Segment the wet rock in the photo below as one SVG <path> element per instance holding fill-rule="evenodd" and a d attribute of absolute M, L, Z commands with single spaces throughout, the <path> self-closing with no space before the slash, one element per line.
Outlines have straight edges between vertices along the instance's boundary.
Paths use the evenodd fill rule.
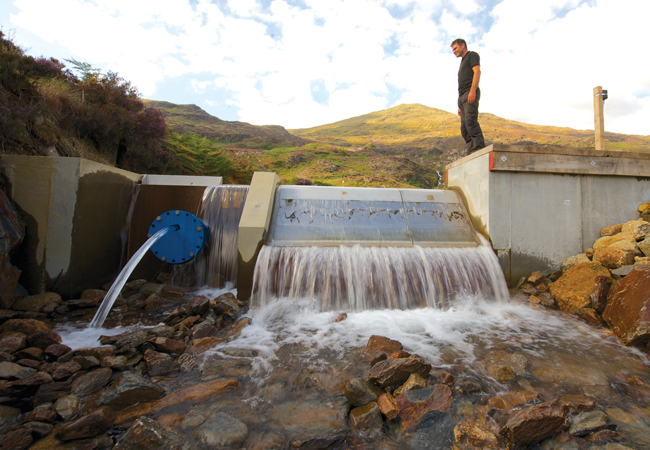
<path fill-rule="evenodd" d="M 34 374 L 15 381 L 11 381 L 1 386 L 3 392 L 9 395 L 15 396 L 20 395 L 28 395 L 38 390 L 41 385 L 47 384 L 53 381 L 50 375 L 44 372 L 36 372 Z"/>
<path fill-rule="evenodd" d="M 102 407 L 60 428 L 56 434 L 57 439 L 64 441 L 79 439 L 89 438 L 97 436 L 111 429 L 115 420 L 115 412 L 109 407 Z"/>
<path fill-rule="evenodd" d="M 468 394 L 480 392 L 483 390 L 480 384 L 474 381 L 470 380 L 465 380 L 454 385 L 454 391 L 458 394 Z"/>
<path fill-rule="evenodd" d="M 585 322 L 593 325 L 600 326 L 604 323 L 601 316 L 592 308 L 582 308 L 576 311 L 575 310 L 575 315 L 580 319 Z"/>
<path fill-rule="evenodd" d="M 251 361 L 247 359 L 213 359 L 206 361 L 201 372 L 202 379 L 206 380 L 217 376 L 222 377 L 222 376 L 235 377 L 243 377 L 248 375 L 251 369 Z"/>
<path fill-rule="evenodd" d="M 58 334 L 51 330 L 42 330 L 27 336 L 27 342 L 28 346 L 35 347 L 44 350 L 51 345 L 61 343 L 61 338 Z"/>
<path fill-rule="evenodd" d="M 96 357 L 90 356 L 85 356 L 80 355 L 72 357 L 72 361 L 76 362 L 81 365 L 83 370 L 87 370 L 93 367 L 100 366 L 100 361 Z"/>
<path fill-rule="evenodd" d="M 294 448 L 334 448 L 338 444 L 344 441 L 348 434 L 348 429 L 346 417 L 346 403 L 344 398 L 338 397 L 328 400 L 295 401 L 274 406 L 270 413 L 270 417 L 274 417 L 276 421 L 286 429 Z"/>
<path fill-rule="evenodd" d="M 97 402 L 98 406 L 111 406 L 117 409 L 123 409 L 129 406 L 139 403 L 150 402 L 159 398 L 164 394 L 164 389 L 151 381 L 132 371 L 122 373 L 105 389 L 101 393 Z"/>
<path fill-rule="evenodd" d="M 67 379 L 74 374 L 82 369 L 81 365 L 74 361 L 70 361 L 59 365 L 52 373 L 52 378 L 56 381 L 61 381 Z"/>
<path fill-rule="evenodd" d="M 569 429 L 569 434 L 581 437 L 605 429 L 615 430 L 616 426 L 615 424 L 611 423 L 608 416 L 602 411 L 591 411 L 587 412 L 582 412 L 573 418 L 573 422 Z"/>
<path fill-rule="evenodd" d="M 210 299 L 204 296 L 195 296 L 187 305 L 190 311 L 190 314 L 195 315 L 199 315 L 201 316 L 207 312 L 209 308 L 210 304 Z"/>
<path fill-rule="evenodd" d="M 200 316 L 196 315 L 197 316 L 192 316 L 185 319 L 180 322 L 174 327 L 176 330 L 185 331 L 189 329 L 199 320 L 200 320 Z"/>
<path fill-rule="evenodd" d="M 618 442 L 624 440 L 624 436 L 621 432 L 604 429 L 588 435 L 584 437 L 585 441 L 592 443 L 596 445 L 601 445 L 613 442 Z"/>
<path fill-rule="evenodd" d="M 0 362 L 0 379 L 9 380 L 21 379 L 32 375 L 37 372 L 35 369 L 22 366 L 18 364 L 10 362 Z"/>
<path fill-rule="evenodd" d="M 574 266 L 579 264 L 586 263 L 590 262 L 590 259 L 586 256 L 587 255 L 583 253 L 578 255 L 570 257 L 564 260 L 561 266 L 562 274 Z"/>
<path fill-rule="evenodd" d="M 370 366 L 373 367 L 379 362 L 383 361 L 387 359 L 388 359 L 385 353 L 383 353 L 373 358 L 370 363 Z"/>
<path fill-rule="evenodd" d="M 34 319 L 9 319 L 0 326 L 0 333 L 11 332 L 20 332 L 28 336 L 40 331 L 50 331 L 49 327 L 41 321 Z"/>
<path fill-rule="evenodd" d="M 55 412 L 65 421 L 67 421 L 76 416 L 80 409 L 81 402 L 81 398 L 74 394 L 69 394 L 71 395 L 66 395 L 56 400 L 53 407 Z"/>
<path fill-rule="evenodd" d="M 107 293 L 107 291 L 106 290 L 98 289 L 87 289 L 83 291 L 81 295 L 81 299 L 95 299 L 99 297 L 99 301 L 103 300 Z"/>
<path fill-rule="evenodd" d="M 400 410 L 399 414 L 402 420 L 402 426 L 405 430 L 409 430 L 417 428 L 425 417 L 430 413 L 435 412 L 449 412 L 451 407 L 452 395 L 450 388 L 446 385 L 442 384 L 437 384 L 434 386 L 415 390 L 407 391 L 397 397 L 396 400 L 399 406 Z"/>
<path fill-rule="evenodd" d="M 546 278 L 543 273 L 539 271 L 535 271 L 528 277 L 527 282 L 531 283 L 532 285 L 536 285 L 543 281 Z"/>
<path fill-rule="evenodd" d="M 390 354 L 403 349 L 403 347 L 401 343 L 397 341 L 390 339 L 386 337 L 376 335 L 372 335 L 369 339 L 365 349 L 368 354 L 375 356 L 381 354 Z"/>
<path fill-rule="evenodd" d="M 35 360 L 40 361 L 44 359 L 44 352 L 40 348 L 34 347 L 28 347 L 15 353 L 15 357 L 19 358 L 31 359 Z"/>
<path fill-rule="evenodd" d="M 583 450 L 583 446 L 581 442 L 576 438 L 565 432 L 562 432 L 554 436 L 543 441 L 539 447 L 543 450 Z"/>
<path fill-rule="evenodd" d="M 238 386 L 239 382 L 235 379 L 222 378 L 195 385 L 188 388 L 175 391 L 168 395 L 158 400 L 151 402 L 139 404 L 128 408 L 118 413 L 116 423 L 122 423 L 134 417 L 151 413 L 171 405 L 177 405 L 187 401 L 199 399 L 214 395 L 225 390 L 230 387 Z"/>
<path fill-rule="evenodd" d="M 591 306 L 594 310 L 600 314 L 604 311 L 607 301 L 607 296 L 611 287 L 613 280 L 609 277 L 604 276 L 600 276 L 595 279 L 595 282 L 590 295 L 591 302 Z"/>
<path fill-rule="evenodd" d="M 494 408 L 501 409 L 507 411 L 511 410 L 518 406 L 530 403 L 540 398 L 540 394 L 538 392 L 522 391 L 511 391 L 488 399 L 488 405 Z"/>
<path fill-rule="evenodd" d="M 0 351 L 7 352 L 11 354 L 16 352 L 26 347 L 27 341 L 27 337 L 24 333 L 18 332 L 13 332 L 5 332 L 0 335 Z"/>
<path fill-rule="evenodd" d="M 564 407 L 559 401 L 556 400 L 526 407 L 513 413 L 508 419 L 505 425 L 501 428 L 499 433 L 509 449 L 512 449 L 536 443 L 567 428 L 569 424 L 569 420 Z"/>
<path fill-rule="evenodd" d="M 193 435 L 200 444 L 209 448 L 233 447 L 242 445 L 248 436 L 248 427 L 242 422 L 226 413 L 219 411 L 213 411 L 202 425 L 193 431 Z"/>
<path fill-rule="evenodd" d="M 157 351 L 162 352 L 169 353 L 180 354 L 184 353 L 186 347 L 186 343 L 178 341 L 161 337 L 158 337 L 148 340 L 153 344 Z"/>
<path fill-rule="evenodd" d="M 64 355 L 69 353 L 72 349 L 68 346 L 63 344 L 53 344 L 47 347 L 46 347 L 44 351 L 44 355 L 47 360 L 54 361 Z"/>
<path fill-rule="evenodd" d="M 567 270 L 557 281 L 549 285 L 551 295 L 553 296 L 559 309 L 563 311 L 572 312 L 585 307 L 591 307 L 591 300 L 590 296 L 594 286 L 597 277 L 601 276 L 611 278 L 608 270 L 596 262 L 584 262 L 576 265 Z"/>
<path fill-rule="evenodd" d="M 376 402 L 371 402 L 364 406 L 353 408 L 350 412 L 349 419 L 351 431 L 366 436 L 370 436 L 377 435 L 380 431 L 383 425 L 383 422 L 380 409 Z"/>
<path fill-rule="evenodd" d="M 5 449 L 18 450 L 22 450 L 27 448 L 34 440 L 30 429 L 23 427 L 18 428 L 9 432 L 3 437 L 0 438 L 0 448 Z"/>
<path fill-rule="evenodd" d="M 278 431 L 271 431 L 253 435 L 248 438 L 243 447 L 248 450 L 265 450 L 280 449 L 284 443 L 285 439 L 284 435 Z"/>
<path fill-rule="evenodd" d="M 50 410 L 43 410 L 39 411 L 37 410 L 33 410 L 25 417 L 24 422 L 34 422 L 53 423 L 57 418 L 57 412 Z"/>
<path fill-rule="evenodd" d="M 148 371 L 151 376 L 161 376 L 168 375 L 179 370 L 181 366 L 175 361 L 169 355 L 165 353 L 156 352 L 152 350 L 147 350 L 144 354 L 144 358 Z"/>
<path fill-rule="evenodd" d="M 228 333 L 226 338 L 231 338 L 239 335 L 243 329 L 252 324 L 252 318 L 248 317 L 244 317 L 244 318 L 239 319 Z"/>
<path fill-rule="evenodd" d="M 594 401 L 589 397 L 582 395 L 566 395 L 560 399 L 563 405 L 570 411 L 579 412 L 588 411 L 592 410 L 595 406 Z"/>
<path fill-rule="evenodd" d="M 621 232 L 623 225 L 624 224 L 616 224 L 618 225 L 614 225 L 608 226 L 606 227 L 601 230 L 601 236 L 612 236 L 617 234 Z"/>
<path fill-rule="evenodd" d="M 139 417 L 115 445 L 114 450 L 187 450 L 191 447 L 184 439 L 168 427 L 154 420 L 144 417 Z"/>
<path fill-rule="evenodd" d="M 601 265 L 609 269 L 615 269 L 624 266 L 634 264 L 634 253 L 625 251 L 612 247 L 605 247 L 596 251 L 594 255 L 593 260 L 601 263 Z"/>
<path fill-rule="evenodd" d="M 162 290 L 160 293 L 160 297 L 169 300 L 179 300 L 183 298 L 186 293 L 180 288 L 178 286 L 164 285 Z"/>
<path fill-rule="evenodd" d="M 333 321 L 333 323 L 339 323 L 347 319 L 347 313 L 343 312 L 344 313 L 340 313 Z"/>
<path fill-rule="evenodd" d="M 223 341 L 223 339 L 215 337 L 209 336 L 210 337 L 201 338 L 193 340 L 186 348 L 186 352 L 191 353 L 202 353 L 217 346 L 217 345 Z"/>
<path fill-rule="evenodd" d="M 220 349 L 220 352 L 228 356 L 240 358 L 252 358 L 258 356 L 258 351 L 251 349 L 245 349 L 230 347 Z"/>
<path fill-rule="evenodd" d="M 156 294 L 152 294 L 151 296 L 147 297 L 144 301 L 144 308 L 145 312 L 150 312 L 154 311 L 159 308 L 162 301 L 162 297 Z"/>
<path fill-rule="evenodd" d="M 524 376 L 527 374 L 530 365 L 528 359 L 524 356 L 520 354 L 513 354 L 502 351 L 498 351 L 489 354 L 486 363 L 488 374 L 500 381 L 511 381 L 515 379 L 518 374 Z"/>
<path fill-rule="evenodd" d="M 446 384 L 452 386 L 455 382 L 455 377 L 450 373 L 446 371 L 442 370 L 432 370 L 430 373 L 429 378 L 433 380 L 434 384 L 439 383 Z M 427 386 L 431 386 L 430 382 Z"/>
<path fill-rule="evenodd" d="M 501 439 L 498 433 L 498 427 L 492 422 L 486 420 L 470 419 L 466 419 L 459 422 L 454 429 L 454 439 L 456 443 L 482 449 L 489 449 L 500 448 L 501 444 Z"/>
<path fill-rule="evenodd" d="M 217 329 L 213 325 L 207 321 L 204 321 L 192 327 L 190 331 L 190 335 L 192 339 L 204 338 L 217 333 Z"/>
<path fill-rule="evenodd" d="M 5 429 L 10 427 L 18 422 L 22 413 L 20 409 L 11 407 L 10 406 L 0 405 L 0 432 Z"/>
<path fill-rule="evenodd" d="M 650 290 L 650 270 L 637 269 L 615 284 L 609 291 L 607 304 L 602 317 L 624 345 L 645 345 L 650 339 L 650 298 L 647 294 Z"/>
<path fill-rule="evenodd" d="M 56 307 L 63 301 L 60 295 L 52 292 L 47 292 L 42 294 L 38 294 L 33 296 L 21 298 L 14 302 L 12 309 L 20 311 L 40 312 L 49 313 L 53 312 Z"/>
<path fill-rule="evenodd" d="M 519 290 L 524 293 L 528 295 L 531 295 L 536 296 L 540 294 L 539 290 L 536 287 L 529 283 L 525 283 L 520 286 Z"/>
<path fill-rule="evenodd" d="M 139 279 L 135 280 L 131 280 L 125 284 L 125 288 L 126 288 L 133 291 L 138 291 L 147 283 L 147 279 Z"/>
<path fill-rule="evenodd" d="M 416 389 L 420 389 L 431 386 L 429 382 L 416 373 L 412 373 L 409 377 L 407 381 L 397 389 L 395 390 L 394 395 L 397 396 L 406 391 Z M 442 384 L 447 384 L 446 382 Z"/>
<path fill-rule="evenodd" d="M 621 233 L 629 233 L 633 235 L 636 240 L 642 240 L 650 235 L 650 223 L 641 218 L 636 220 L 630 221 L 626 223 L 622 226 Z"/>
<path fill-rule="evenodd" d="M 39 386 L 34 396 L 33 403 L 36 406 L 45 403 L 53 402 L 66 395 L 70 394 L 71 388 L 70 384 L 66 382 L 51 382 Z"/>
<path fill-rule="evenodd" d="M 354 406 L 363 406 L 371 402 L 377 402 L 379 397 L 385 393 L 379 387 L 361 378 L 353 378 L 346 384 L 344 394 L 348 401 Z"/>
<path fill-rule="evenodd" d="M 88 347 L 82 348 L 75 350 L 75 355 L 86 356 L 91 356 L 95 358 L 100 362 L 104 357 L 109 356 L 113 356 L 115 353 L 115 347 L 109 346 L 104 346 L 102 347 Z"/>
<path fill-rule="evenodd" d="M 385 415 L 388 420 L 392 420 L 399 415 L 400 410 L 396 400 L 390 393 L 385 393 L 378 397 L 377 403 L 379 407 L 381 412 Z"/>
<path fill-rule="evenodd" d="M 127 357 L 123 355 L 117 356 L 110 356 L 104 357 L 101 361 L 101 367 L 119 371 L 123 371 L 127 369 L 127 361 L 128 361 Z"/>
<path fill-rule="evenodd" d="M 152 283 L 146 283 L 140 288 L 140 292 L 145 295 L 149 296 L 153 294 L 161 294 L 164 288 L 164 285 L 160 284 Z"/>
<path fill-rule="evenodd" d="M 411 354 L 403 350 L 399 350 L 390 354 L 387 358 L 389 359 L 400 358 L 407 358 L 407 357 L 411 356 Z"/>
<path fill-rule="evenodd" d="M 87 374 L 82 376 L 74 381 L 71 386 L 73 393 L 82 397 L 89 395 L 102 389 L 109 382 L 112 375 L 112 370 L 108 368 L 101 368 L 90 372 Z"/>
<path fill-rule="evenodd" d="M 412 373 L 416 373 L 423 377 L 427 377 L 432 366 L 419 357 L 413 356 L 408 358 L 393 359 L 389 359 L 379 362 L 372 367 L 367 377 L 369 381 L 383 387 L 387 387 L 393 385 L 404 384 Z"/>

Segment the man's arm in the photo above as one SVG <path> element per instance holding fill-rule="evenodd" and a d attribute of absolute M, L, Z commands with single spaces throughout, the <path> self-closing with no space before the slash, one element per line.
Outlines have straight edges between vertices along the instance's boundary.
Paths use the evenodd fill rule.
<path fill-rule="evenodd" d="M 468 101 L 471 105 L 475 101 L 476 97 L 476 90 L 479 84 L 481 72 L 479 65 L 474 65 L 472 69 L 474 73 L 471 87 L 468 96 Z"/>

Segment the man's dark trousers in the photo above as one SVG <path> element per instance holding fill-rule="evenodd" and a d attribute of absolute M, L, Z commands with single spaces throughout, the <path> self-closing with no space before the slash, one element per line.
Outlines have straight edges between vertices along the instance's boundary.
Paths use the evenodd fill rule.
<path fill-rule="evenodd" d="M 461 134 L 467 145 L 467 154 L 485 147 L 485 143 L 482 131 L 478 121 L 478 110 L 480 95 L 480 89 L 477 88 L 475 101 L 470 104 L 468 100 L 469 91 L 462 94 L 458 100 L 458 106 L 460 110 L 461 126 Z"/>

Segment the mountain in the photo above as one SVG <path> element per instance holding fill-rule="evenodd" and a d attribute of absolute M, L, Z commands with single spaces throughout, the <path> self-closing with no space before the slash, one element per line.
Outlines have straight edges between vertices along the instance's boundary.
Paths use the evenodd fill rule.
<path fill-rule="evenodd" d="M 156 107 L 164 112 L 168 125 L 172 126 L 174 132 L 182 134 L 194 134 L 224 141 L 233 142 L 251 141 L 269 143 L 286 143 L 301 144 L 309 141 L 291 134 L 282 126 L 274 125 L 255 126 L 244 122 L 230 121 L 225 121 L 211 115 L 194 104 L 184 105 L 179 105 L 163 101 L 143 100 L 146 105 Z"/>

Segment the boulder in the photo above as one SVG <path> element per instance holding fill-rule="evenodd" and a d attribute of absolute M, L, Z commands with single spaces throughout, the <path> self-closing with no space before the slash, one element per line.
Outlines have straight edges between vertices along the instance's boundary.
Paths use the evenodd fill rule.
<path fill-rule="evenodd" d="M 430 384 L 426 379 L 422 378 L 419 374 L 414 373 L 409 376 L 407 381 L 397 389 L 395 390 L 394 395 L 397 396 L 406 391 L 416 389 L 420 389 L 431 386 Z M 445 384 L 451 384 L 449 383 L 442 383 Z"/>
<path fill-rule="evenodd" d="M 60 336 L 55 332 L 49 329 L 36 332 L 27 336 L 27 343 L 29 346 L 36 347 L 40 349 L 44 350 L 50 346 L 56 344 L 60 344 L 62 340 Z"/>
<path fill-rule="evenodd" d="M 559 309 L 568 312 L 572 312 L 585 307 L 591 307 L 591 300 L 590 296 L 597 278 L 600 276 L 611 278 L 609 271 L 597 262 L 585 262 L 576 265 L 567 270 L 557 281 L 549 285 L 550 293 L 554 298 Z"/>
<path fill-rule="evenodd" d="M 644 265 L 640 265 L 628 275 L 616 283 L 609 291 L 607 304 L 603 313 L 603 319 L 624 345 L 632 345 L 645 346 L 650 340 L 650 297 L 648 293 L 650 289 L 650 267 L 643 269 Z"/>
<path fill-rule="evenodd" d="M 109 382 L 112 375 L 112 370 L 108 368 L 101 368 L 90 372 L 76 379 L 71 385 L 73 393 L 82 397 L 91 394 L 100 390 Z"/>
<path fill-rule="evenodd" d="M 44 293 L 22 298 L 14 302 L 12 309 L 20 311 L 51 313 L 58 305 L 62 303 L 62 299 L 59 294 L 51 292 L 46 292 Z"/>
<path fill-rule="evenodd" d="M 411 374 L 416 373 L 423 377 L 427 377 L 431 369 L 431 365 L 427 363 L 421 357 L 414 356 L 407 358 L 389 359 L 379 362 L 372 367 L 368 375 L 368 380 L 382 387 L 387 387 L 393 385 L 400 385 L 407 381 Z"/>
<path fill-rule="evenodd" d="M 148 402 L 158 399 L 164 394 L 164 389 L 150 380 L 132 371 L 127 371 L 118 376 L 108 387 L 102 391 L 97 402 L 98 406 L 111 406 L 117 409 L 123 409 L 134 404 Z"/>
<path fill-rule="evenodd" d="M 183 342 L 175 340 L 162 337 L 157 337 L 148 341 L 153 344 L 157 351 L 167 353 L 182 354 L 186 348 L 186 344 Z"/>
<path fill-rule="evenodd" d="M 101 361 L 101 367 L 105 368 L 109 368 L 113 370 L 122 371 L 126 370 L 128 365 L 128 358 L 122 354 L 117 356 L 108 356 L 104 357 Z"/>
<path fill-rule="evenodd" d="M 33 400 L 33 405 L 36 406 L 44 403 L 53 402 L 66 395 L 70 394 L 71 388 L 70 384 L 66 382 L 50 382 L 39 386 Z"/>
<path fill-rule="evenodd" d="M 95 437 L 111 429 L 115 420 L 115 412 L 109 407 L 102 407 L 60 428 L 55 436 L 60 440 L 65 441 Z"/>
<path fill-rule="evenodd" d="M 194 430 L 192 434 L 201 445 L 206 448 L 239 448 L 245 441 L 248 436 L 248 427 L 242 422 L 226 413 L 217 410 L 212 412 L 203 424 Z"/>
<path fill-rule="evenodd" d="M 27 367 L 11 362 L 8 362 L 0 362 L 0 379 L 5 380 L 12 380 L 25 378 L 34 374 L 36 371 L 35 369 Z"/>
<path fill-rule="evenodd" d="M 592 260 L 599 262 L 603 266 L 609 269 L 615 269 L 627 265 L 634 264 L 634 254 L 631 252 L 624 251 L 612 246 L 610 247 L 603 247 L 596 251 Z"/>
<path fill-rule="evenodd" d="M 344 393 L 347 400 L 354 406 L 363 406 L 371 402 L 377 402 L 378 398 L 385 392 L 375 385 L 361 378 L 353 378 L 346 384 Z"/>
<path fill-rule="evenodd" d="M 612 236 L 604 236 L 598 239 L 594 243 L 593 248 L 596 253 L 600 248 L 605 248 L 622 241 L 627 242 L 635 245 L 637 241 L 635 237 L 632 233 L 628 232 L 626 233 L 622 232 Z"/>
<path fill-rule="evenodd" d="M 562 274 L 568 270 L 575 265 L 583 263 L 590 262 L 590 260 L 585 253 L 570 257 L 564 260 L 561 266 Z"/>
<path fill-rule="evenodd" d="M 450 411 L 452 399 L 452 393 L 448 385 L 438 384 L 437 385 L 421 389 L 407 391 L 395 398 L 400 409 L 399 415 L 402 420 L 402 426 L 405 431 L 416 429 L 428 413 L 437 412 L 445 413 Z"/>
<path fill-rule="evenodd" d="M 350 427 L 353 432 L 366 436 L 371 436 L 379 434 L 383 425 L 383 421 L 380 409 L 376 402 L 371 402 L 364 406 L 357 407 L 352 409 L 349 416 Z"/>
<path fill-rule="evenodd" d="M 115 445 L 114 450 L 185 450 L 191 448 L 189 444 L 180 436 L 168 427 L 154 420 L 144 417 L 139 417 L 120 439 Z"/>
<path fill-rule="evenodd" d="M 601 236 L 612 236 L 617 234 L 621 232 L 623 225 L 624 224 L 616 224 L 618 225 L 614 225 L 608 226 L 606 227 L 601 230 Z"/>
<path fill-rule="evenodd" d="M 401 343 L 397 341 L 390 339 L 386 337 L 376 335 L 372 335 L 369 339 L 367 344 L 365 350 L 368 354 L 372 356 L 376 356 L 382 354 L 391 354 L 395 352 L 404 349 Z"/>
<path fill-rule="evenodd" d="M 379 407 L 381 412 L 385 415 L 388 420 L 392 420 L 399 415 L 400 410 L 396 400 L 392 395 L 388 393 L 384 393 L 378 398 L 377 403 Z"/>
<path fill-rule="evenodd" d="M 34 319 L 9 319 L 0 326 L 0 331 L 1 333 L 13 331 L 14 332 L 19 332 L 23 333 L 28 336 L 41 331 L 50 331 L 50 328 L 46 324 L 41 321 Z M 59 337 L 59 344 L 61 341 Z"/>
<path fill-rule="evenodd" d="M 71 394 L 58 398 L 54 404 L 54 410 L 65 422 L 76 416 L 80 409 L 81 402 L 81 398 L 75 394 Z"/>
<path fill-rule="evenodd" d="M 505 442 L 508 449 L 512 449 L 534 444 L 567 428 L 570 422 L 565 409 L 561 402 L 557 400 L 543 403 L 527 407 L 517 411 L 510 415 L 505 425 L 500 429 L 499 434 Z"/>
<path fill-rule="evenodd" d="M 47 360 L 52 361 L 56 360 L 62 356 L 69 353 L 72 349 L 68 346 L 63 344 L 53 344 L 45 348 L 44 353 Z"/>
<path fill-rule="evenodd" d="M 58 365 L 55 370 L 51 372 L 52 378 L 56 381 L 61 381 L 67 379 L 82 369 L 81 365 L 74 361 L 70 361 L 65 363 Z"/>
<path fill-rule="evenodd" d="M 27 341 L 27 337 L 25 333 L 17 332 L 10 331 L 1 334 L 0 337 L 0 351 L 5 352 L 12 354 L 26 347 Z"/>
<path fill-rule="evenodd" d="M 629 233 L 633 235 L 637 241 L 644 239 L 650 235 L 650 223 L 649 223 L 641 218 L 636 220 L 630 221 L 624 224 L 621 231 L 623 233 Z"/>

